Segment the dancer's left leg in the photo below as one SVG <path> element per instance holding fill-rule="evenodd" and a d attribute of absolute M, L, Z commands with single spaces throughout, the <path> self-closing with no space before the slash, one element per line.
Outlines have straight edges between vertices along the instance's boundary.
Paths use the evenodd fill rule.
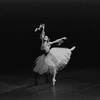
<path fill-rule="evenodd" d="M 56 70 L 54 70 L 53 79 L 53 85 L 55 85 L 56 79 L 55 80 L 56 74 Z"/>

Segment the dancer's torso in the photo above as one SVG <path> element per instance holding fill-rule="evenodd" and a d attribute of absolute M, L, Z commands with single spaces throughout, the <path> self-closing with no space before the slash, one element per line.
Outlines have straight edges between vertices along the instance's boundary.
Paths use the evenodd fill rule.
<path fill-rule="evenodd" d="M 48 53 L 50 51 L 50 47 L 51 47 L 49 43 L 48 42 L 44 42 L 43 47 L 46 53 Z"/>

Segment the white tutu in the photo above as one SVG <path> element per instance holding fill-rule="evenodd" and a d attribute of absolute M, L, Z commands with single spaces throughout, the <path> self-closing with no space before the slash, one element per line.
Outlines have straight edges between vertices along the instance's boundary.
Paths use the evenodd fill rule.
<path fill-rule="evenodd" d="M 44 55 L 39 56 L 36 60 L 36 65 L 34 69 L 32 70 L 34 71 L 40 73 L 38 74 L 42 74 L 48 72 L 52 74 L 54 73 L 54 71 L 55 69 L 57 73 L 58 70 L 60 70 L 65 67 L 66 63 L 67 65 L 69 61 L 72 53 L 71 50 L 72 52 L 75 48 L 75 46 L 70 49 L 66 48 L 61 48 L 57 47 L 59 48 L 55 47 L 57 48 L 52 48 L 47 55 L 47 56 L 43 54 Z"/>

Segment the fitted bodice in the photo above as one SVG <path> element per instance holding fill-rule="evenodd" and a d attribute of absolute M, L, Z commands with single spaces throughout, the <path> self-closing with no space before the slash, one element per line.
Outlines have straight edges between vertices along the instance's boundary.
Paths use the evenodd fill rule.
<path fill-rule="evenodd" d="M 49 52 L 51 46 L 50 45 L 48 42 L 44 42 L 43 47 L 44 45 L 44 50 L 47 52 Z"/>

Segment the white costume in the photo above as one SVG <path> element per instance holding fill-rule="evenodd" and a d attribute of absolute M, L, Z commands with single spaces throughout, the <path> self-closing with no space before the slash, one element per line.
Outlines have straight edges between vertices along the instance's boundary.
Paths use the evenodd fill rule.
<path fill-rule="evenodd" d="M 65 48 L 61 48 L 57 47 L 55 48 L 51 48 L 47 55 L 47 56 L 44 54 L 40 56 L 36 59 L 36 65 L 34 69 L 34 71 L 40 73 L 38 74 L 42 74 L 48 72 L 52 74 L 53 74 L 55 70 L 57 72 L 60 68 L 60 70 L 65 67 L 66 63 L 67 65 L 71 57 L 72 52 L 75 48 L 75 46 L 73 47 L 71 49 Z"/>

